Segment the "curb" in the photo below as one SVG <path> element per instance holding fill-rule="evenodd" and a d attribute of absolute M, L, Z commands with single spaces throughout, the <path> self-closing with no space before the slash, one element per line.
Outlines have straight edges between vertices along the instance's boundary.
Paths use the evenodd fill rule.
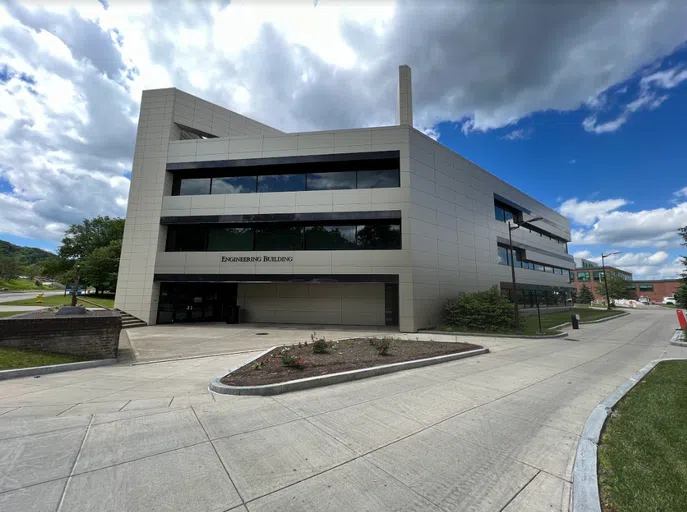
<path fill-rule="evenodd" d="M 490 352 L 486 347 L 453 354 L 449 354 L 440 356 L 373 367 L 301 379 L 278 383 L 255 386 L 233 386 L 220 383 L 221 377 L 215 378 L 210 384 L 208 390 L 219 394 L 240 395 L 255 395 L 266 396 L 279 394 L 291 391 L 308 389 L 382 375 L 409 369 L 422 367 L 484 354 Z M 273 347 L 238 367 L 233 368 L 227 375 L 240 368 L 262 357 L 271 351 Z"/>
<path fill-rule="evenodd" d="M 597 470 L 597 449 L 600 435 L 607 418 L 611 413 L 614 406 L 639 382 L 658 364 L 664 361 L 679 360 L 687 360 L 687 358 L 668 358 L 653 360 L 619 387 L 608 397 L 597 406 L 589 417 L 583 429 L 577 448 L 573 470 L 573 483 L 571 512 L 601 512 Z M 676 331 L 674 338 L 680 333 Z"/>
<path fill-rule="evenodd" d="M 589 321 L 579 322 L 580 325 L 592 324 L 601 323 L 613 320 L 622 317 L 630 315 L 630 312 L 623 312 L 616 315 L 609 317 L 596 320 Z M 568 322 L 549 328 L 553 330 L 560 328 L 571 326 L 571 322 Z"/>
<path fill-rule="evenodd" d="M 670 344 L 676 346 L 687 347 L 687 342 L 683 341 L 679 341 L 682 339 L 687 339 L 687 338 L 684 338 L 684 334 L 683 333 L 680 329 L 676 329 L 675 335 L 671 338 Z"/>
<path fill-rule="evenodd" d="M 530 336 L 522 335 L 518 335 L 482 333 L 478 333 L 455 331 L 422 330 L 418 333 L 436 334 L 456 336 L 485 337 L 505 338 L 522 339 L 553 339 L 567 337 L 569 333 L 564 332 L 553 335 L 536 335 Z"/>
<path fill-rule="evenodd" d="M 68 371 L 92 368 L 97 367 L 113 365 L 117 363 L 117 359 L 104 359 L 97 360 L 69 363 L 36 367 L 5 370 L 0 371 L 0 380 L 4 380 L 21 377 L 44 375 Z"/>

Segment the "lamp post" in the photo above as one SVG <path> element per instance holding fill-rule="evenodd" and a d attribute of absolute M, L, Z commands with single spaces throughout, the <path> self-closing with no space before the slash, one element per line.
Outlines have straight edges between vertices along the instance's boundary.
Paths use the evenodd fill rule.
<path fill-rule="evenodd" d="M 76 306 L 77 302 L 77 293 L 79 284 L 80 276 L 80 266 L 81 265 L 77 264 L 77 272 L 75 280 L 73 286 L 71 302 L 71 306 Z"/>
<path fill-rule="evenodd" d="M 542 220 L 542 217 L 534 217 L 534 218 L 521 222 L 514 222 L 508 221 L 509 237 L 509 243 L 510 261 L 512 281 L 512 288 L 514 307 L 514 311 L 516 330 L 520 330 L 520 322 L 516 291 L 516 281 L 514 268 L 514 252 L 512 238 L 512 232 L 520 227 L 539 220 Z"/>
<path fill-rule="evenodd" d="M 606 295 L 607 301 L 607 311 L 611 309 L 609 292 L 608 288 L 607 277 L 605 267 L 605 257 L 610 257 L 608 256 L 616 255 L 621 253 L 621 251 L 616 251 L 605 254 L 603 252 L 601 256 L 602 260 L 602 268 Z"/>

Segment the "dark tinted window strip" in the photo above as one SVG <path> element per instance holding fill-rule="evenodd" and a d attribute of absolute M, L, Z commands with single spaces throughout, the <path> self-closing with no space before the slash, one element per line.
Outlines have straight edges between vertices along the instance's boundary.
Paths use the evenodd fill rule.
<path fill-rule="evenodd" d="M 249 224 L 181 225 L 170 226 L 167 233 L 166 252 L 265 251 L 338 250 L 397 250 L 402 248 L 401 222 L 378 220 L 366 220 L 353 225 L 344 222 L 332 223 L 253 223 Z"/>
<path fill-rule="evenodd" d="M 386 151 L 382 152 L 372 152 L 350 153 L 318 155 L 290 156 L 232 160 L 194 162 L 168 163 L 165 170 L 175 172 L 187 170 L 229 168 L 251 167 L 268 166 L 278 166 L 300 164 L 324 164 L 367 161 L 373 161 L 389 159 L 399 159 L 400 155 L 399 151 Z"/>
<path fill-rule="evenodd" d="M 403 213 L 399 210 L 382 210 L 384 211 L 334 212 L 315 212 L 272 214 L 221 215 L 165 217 L 161 217 L 160 221 L 163 225 L 186 224 L 235 224 L 265 222 L 330 222 L 379 220 L 386 219 L 390 220 L 401 219 Z"/>
<path fill-rule="evenodd" d="M 515 247 L 513 248 L 514 264 L 515 267 L 520 268 L 551 273 L 559 275 L 566 275 L 570 270 L 559 267 L 545 264 L 525 259 L 522 257 L 523 251 Z M 506 245 L 502 244 L 498 244 L 497 247 L 498 248 L 499 264 L 510 266 L 510 248 Z"/>

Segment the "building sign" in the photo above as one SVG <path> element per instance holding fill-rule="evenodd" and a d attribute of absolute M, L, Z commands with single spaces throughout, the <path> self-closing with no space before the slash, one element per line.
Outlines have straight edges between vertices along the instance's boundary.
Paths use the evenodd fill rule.
<path fill-rule="evenodd" d="M 254 263 L 258 262 L 263 263 L 276 263 L 293 262 L 293 256 L 272 256 L 266 255 L 264 256 L 252 256 L 246 257 L 242 256 L 238 257 L 228 256 L 221 256 L 221 263 Z"/>

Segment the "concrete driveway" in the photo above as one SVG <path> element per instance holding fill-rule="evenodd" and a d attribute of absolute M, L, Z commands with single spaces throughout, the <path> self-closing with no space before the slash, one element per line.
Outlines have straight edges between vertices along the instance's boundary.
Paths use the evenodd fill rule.
<path fill-rule="evenodd" d="M 584 327 L 568 340 L 491 340 L 492 354 L 341 385 L 270 397 L 235 397 L 212 395 L 205 390 L 210 379 L 250 355 L 242 354 L 141 365 L 108 367 L 0 383 L 0 510 L 119 511 L 316 511 L 325 510 L 366 511 L 407 510 L 546 511 L 568 509 L 572 465 L 578 436 L 588 415 L 597 404 L 649 360 L 666 356 L 687 356 L 687 349 L 667 345 L 675 326 L 674 311 L 634 311 L 630 316 Z"/>
<path fill-rule="evenodd" d="M 215 323 L 195 324 L 157 325 L 127 330 L 128 338 L 138 362 L 188 358 L 211 355 L 243 353 L 272 347 L 278 345 L 310 341 L 311 334 L 315 332 L 330 339 L 336 339 L 365 336 L 371 333 L 397 335 L 397 330 L 383 327 L 377 328 L 372 327 L 312 326 L 279 325 L 271 324 L 229 324 L 219 322 Z"/>

